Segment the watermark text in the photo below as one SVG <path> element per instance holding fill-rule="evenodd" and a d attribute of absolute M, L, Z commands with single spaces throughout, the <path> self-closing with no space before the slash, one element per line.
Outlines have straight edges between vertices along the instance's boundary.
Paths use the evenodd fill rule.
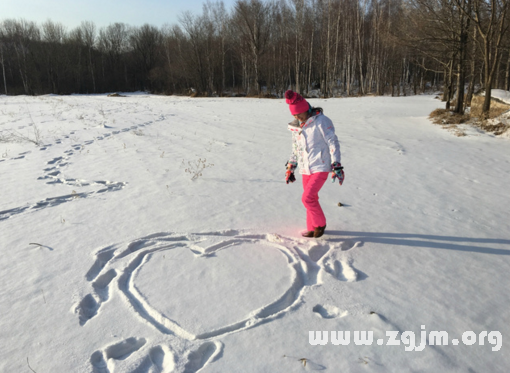
<path fill-rule="evenodd" d="M 386 331 L 386 339 L 381 338 L 376 340 L 377 345 L 396 346 L 405 345 L 405 351 L 423 351 L 426 345 L 435 346 L 445 346 L 450 344 L 455 346 L 460 344 L 459 339 L 452 338 L 450 341 L 448 332 L 444 331 L 434 331 L 426 332 L 425 325 L 421 325 L 420 342 L 421 343 L 417 344 L 415 333 L 411 331 L 405 331 L 401 333 L 398 331 Z M 463 344 L 469 346 L 477 344 L 482 346 L 486 343 L 492 345 L 492 351 L 499 351 L 502 346 L 502 334 L 498 331 L 483 331 L 478 334 L 472 331 L 467 331 L 462 334 L 461 340 Z M 334 345 L 349 345 L 351 342 L 351 331 L 309 331 L 309 343 L 312 345 L 326 345 L 330 343 Z M 372 345 L 374 342 L 373 331 L 353 331 L 353 341 L 355 345 Z"/>

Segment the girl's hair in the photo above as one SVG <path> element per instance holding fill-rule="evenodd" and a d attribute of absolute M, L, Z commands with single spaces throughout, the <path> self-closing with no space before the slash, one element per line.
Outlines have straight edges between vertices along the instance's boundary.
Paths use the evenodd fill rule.
<path fill-rule="evenodd" d="M 309 113 L 312 114 L 312 113 L 316 113 L 318 110 L 322 115 L 323 113 L 323 109 L 319 107 L 311 107 L 311 104 L 310 106 Z"/>

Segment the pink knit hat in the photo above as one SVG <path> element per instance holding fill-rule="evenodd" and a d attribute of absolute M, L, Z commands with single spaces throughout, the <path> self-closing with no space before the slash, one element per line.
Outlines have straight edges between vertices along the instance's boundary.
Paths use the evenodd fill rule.
<path fill-rule="evenodd" d="M 292 115 L 301 114 L 299 113 L 307 112 L 310 108 L 310 106 L 308 102 L 298 93 L 291 90 L 287 90 L 285 93 L 286 103 L 289 104 L 289 108 Z"/>

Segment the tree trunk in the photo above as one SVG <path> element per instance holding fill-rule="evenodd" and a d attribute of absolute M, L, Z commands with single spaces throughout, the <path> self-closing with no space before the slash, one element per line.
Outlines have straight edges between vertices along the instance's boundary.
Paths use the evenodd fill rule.
<path fill-rule="evenodd" d="M 499 89 L 500 87 L 499 80 L 500 82 L 500 69 L 501 65 L 502 55 L 500 54 L 496 65 L 495 80 L 495 84 L 494 82 L 495 89 Z"/>
<path fill-rule="evenodd" d="M 364 84 L 363 63 L 363 46 L 364 48 L 363 39 L 364 35 L 363 31 L 364 27 L 363 23 L 364 21 L 364 14 L 361 14 L 360 4 L 356 4 L 358 12 L 357 17 L 357 37 L 358 43 L 359 75 L 359 92 L 361 95 L 365 95 L 364 88 Z"/>
<path fill-rule="evenodd" d="M 465 78 L 465 71 L 464 62 L 466 57 L 466 53 L 468 38 L 468 32 L 469 22 L 465 20 L 464 12 L 460 14 L 460 24 L 459 51 L 459 57 L 457 65 L 457 99 L 455 107 L 454 112 L 460 114 L 464 114 L 464 100 Z M 462 6 L 466 5 L 464 0 Z"/>
<path fill-rule="evenodd" d="M 333 72 L 334 86 L 333 88 L 337 87 L 338 77 L 337 65 L 338 57 L 338 49 L 340 41 L 339 40 L 340 22 L 341 20 L 340 15 L 340 11 L 339 10 L 338 17 L 336 23 L 336 35 L 335 48 L 334 65 Z"/>
<path fill-rule="evenodd" d="M 311 84 L 312 73 L 313 51 L 313 44 L 314 32 L 314 28 L 312 28 L 311 40 L 310 45 L 310 53 L 309 62 L 308 81 L 308 90 L 312 89 Z"/>
<path fill-rule="evenodd" d="M 452 59 L 445 68 L 445 77 L 446 77 L 443 101 L 445 101 L 445 109 L 448 110 L 450 109 L 450 102 L 452 98 L 453 82 L 453 65 L 454 61 Z"/>
<path fill-rule="evenodd" d="M 475 72 L 476 65 L 475 61 L 476 51 L 476 47 L 477 29 L 478 28 L 474 27 L 473 36 L 473 41 L 471 58 L 470 75 L 470 80 L 466 96 L 465 103 L 465 107 L 470 106 L 471 106 L 471 103 L 474 90 L 474 87 L 476 79 L 476 70 Z"/>
<path fill-rule="evenodd" d="M 487 84 L 485 91 L 485 95 L 483 104 L 482 109 L 482 116 L 485 120 L 488 116 L 490 111 L 491 100 L 492 82 L 491 84 Z"/>
<path fill-rule="evenodd" d="M 89 48 L 89 67 L 92 80 L 93 84 L 93 92 L 95 93 L 97 92 L 96 87 L 96 83 L 95 78 L 93 65 L 92 60 L 92 48 Z"/>
<path fill-rule="evenodd" d="M 505 77 L 505 89 L 506 91 L 510 90 L 510 50 L 508 50 L 508 57 L 506 66 Z"/>
<path fill-rule="evenodd" d="M 8 94 L 6 78 L 5 67 L 4 56 L 3 49 L 3 45 L 0 45 L 0 49 L 2 68 L 4 85 L 5 93 L 6 96 Z"/>

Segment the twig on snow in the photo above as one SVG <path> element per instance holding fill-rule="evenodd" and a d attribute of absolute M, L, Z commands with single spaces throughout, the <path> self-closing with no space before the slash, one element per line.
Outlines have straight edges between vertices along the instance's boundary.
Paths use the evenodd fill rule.
<path fill-rule="evenodd" d="M 46 248 L 51 251 L 53 251 L 53 249 L 51 247 L 37 243 L 29 243 L 29 245 L 32 245 L 40 247 Z"/>
<path fill-rule="evenodd" d="M 27 364 L 29 368 L 32 372 L 36 373 L 38 372 L 35 372 L 32 368 L 29 363 L 29 359 L 27 356 Z"/>

